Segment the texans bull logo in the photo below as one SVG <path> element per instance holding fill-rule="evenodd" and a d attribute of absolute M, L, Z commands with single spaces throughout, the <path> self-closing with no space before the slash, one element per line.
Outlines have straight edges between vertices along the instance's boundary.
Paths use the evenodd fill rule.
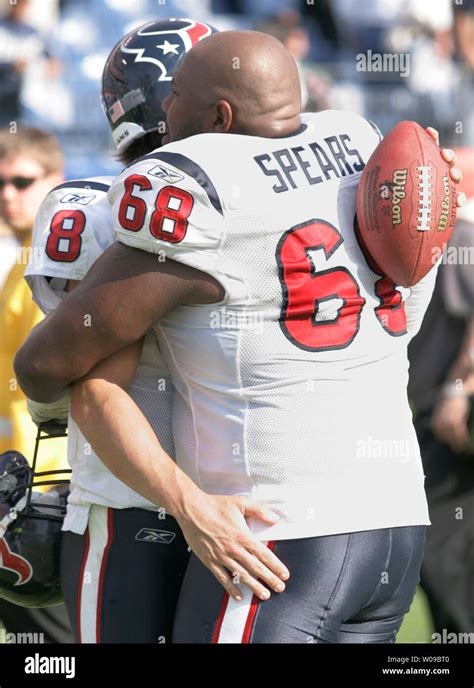
<path fill-rule="evenodd" d="M 135 35 L 144 39 L 137 47 L 121 47 L 124 53 L 135 54 L 135 62 L 148 62 L 156 65 L 162 71 L 158 81 L 169 81 L 173 78 L 168 73 L 167 65 L 157 57 L 157 49 L 162 51 L 164 59 L 168 55 L 180 55 L 188 51 L 202 39 L 213 33 L 211 27 L 206 24 L 190 20 L 176 20 L 177 26 L 168 30 L 154 31 L 147 31 L 147 25 Z M 138 43 L 139 39 L 135 38 L 134 42 Z"/>
<path fill-rule="evenodd" d="M 27 560 L 19 555 L 11 551 L 6 540 L 2 538 L 0 541 L 0 569 L 4 569 L 12 571 L 18 576 L 18 580 L 14 584 L 15 586 L 19 585 L 23 585 L 29 581 L 33 574 L 33 569 Z"/>

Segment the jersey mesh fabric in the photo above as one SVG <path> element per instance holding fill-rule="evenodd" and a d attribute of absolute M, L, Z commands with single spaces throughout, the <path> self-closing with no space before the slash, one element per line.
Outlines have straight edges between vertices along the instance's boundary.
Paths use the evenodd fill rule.
<path fill-rule="evenodd" d="M 206 134 L 168 145 L 123 172 L 109 192 L 118 241 L 152 252 L 164 252 L 168 257 L 207 272 L 222 284 L 226 294 L 221 304 L 175 307 L 155 328 L 177 392 L 174 421 L 177 462 L 207 492 L 245 495 L 273 506 L 282 515 L 278 524 L 268 527 L 250 520 L 250 526 L 262 540 L 276 540 L 429 523 L 420 455 L 406 394 L 408 364 L 406 350 L 412 331 L 395 325 L 390 307 L 380 316 L 381 299 L 375 293 L 382 277 L 371 270 L 355 238 L 354 225 L 357 189 L 361 168 L 380 140 L 372 126 L 357 114 L 331 111 L 304 116 L 305 129 L 287 139 L 264 139 L 246 136 Z M 299 320 L 282 312 L 287 284 L 282 281 L 282 241 L 311 224 L 310 236 L 295 241 L 302 249 L 300 262 L 290 256 L 289 268 L 308 285 L 303 294 L 312 293 L 312 277 L 335 276 L 338 284 L 315 303 L 310 299 L 299 306 L 315 326 L 326 324 L 326 338 L 333 337 L 333 320 L 338 333 L 353 332 L 342 344 L 325 341 L 321 329 L 311 329 L 312 345 L 307 345 L 288 329 Z M 173 243 L 149 227 L 158 195 L 165 187 L 169 199 L 176 187 L 193 197 L 185 234 Z M 149 212 L 139 230 L 128 231 L 121 224 L 125 177 L 134 174 L 147 176 L 151 189 L 134 191 L 145 200 Z M 420 321 L 431 296 L 431 276 L 411 290 L 392 287 L 390 292 L 404 301 L 407 314 L 415 294 L 413 321 Z M 313 150 L 330 159 L 330 142 L 347 142 L 346 162 L 324 180 Z M 164 162 L 180 180 L 172 186 L 155 175 L 156 165 Z M 311 183 L 295 162 L 298 151 L 321 181 Z M 348 284 L 343 299 L 336 294 L 343 280 Z M 276 160 L 283 161 L 294 170 L 288 174 Z M 195 166 L 202 170 L 198 175 L 188 174 Z M 264 161 L 268 175 L 255 161 Z"/>

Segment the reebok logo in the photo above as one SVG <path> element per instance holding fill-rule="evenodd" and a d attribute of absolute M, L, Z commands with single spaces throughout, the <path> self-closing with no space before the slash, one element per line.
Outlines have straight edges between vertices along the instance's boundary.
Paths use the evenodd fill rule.
<path fill-rule="evenodd" d="M 147 172 L 151 175 L 161 179 L 169 184 L 174 184 L 184 179 L 184 176 L 162 165 L 157 165 Z"/>
<path fill-rule="evenodd" d="M 163 544 L 169 544 L 176 538 L 176 534 L 172 532 L 148 528 L 142 528 L 136 535 L 134 539 L 140 541 L 144 541 Z"/>
<path fill-rule="evenodd" d="M 96 196 L 91 194 L 69 193 L 61 199 L 60 203 L 71 203 L 83 205 L 88 205 L 92 200 L 96 198 Z"/>

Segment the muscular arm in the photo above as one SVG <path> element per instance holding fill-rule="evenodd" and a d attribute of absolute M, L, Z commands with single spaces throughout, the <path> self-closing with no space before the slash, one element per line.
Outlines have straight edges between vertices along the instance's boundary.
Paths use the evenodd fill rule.
<path fill-rule="evenodd" d="M 246 518 L 256 518 L 272 524 L 279 517 L 268 508 L 245 498 L 205 494 L 181 472 L 163 450 L 145 418 L 123 388 L 133 368 L 132 362 L 138 351 L 130 346 L 139 341 L 155 321 L 179 304 L 214 303 L 223 299 L 224 290 L 216 281 L 199 271 L 169 260 L 163 263 L 154 255 L 114 243 L 96 262 L 85 278 L 31 334 L 17 354 L 15 364 L 18 379 L 25 393 L 36 401 L 52 402 L 61 397 L 72 383 L 82 380 L 73 387 L 72 414 L 102 460 L 114 475 L 143 495 L 175 515 L 191 548 L 231 595 L 238 597 L 242 594 L 228 573 L 236 574 L 263 600 L 269 595 L 265 585 L 280 592 L 279 584 L 290 575 L 286 568 L 264 543 L 258 541 L 248 528 Z"/>
<path fill-rule="evenodd" d="M 132 381 L 138 367 L 143 346 L 143 338 L 107 358 L 96 366 L 83 378 L 73 384 L 71 390 L 70 412 L 97 455 L 113 475 L 152 502 L 161 506 L 169 513 L 176 516 L 183 503 L 185 489 L 189 498 L 198 490 L 192 481 L 182 472 L 162 448 L 146 418 L 126 390 Z M 68 280 L 64 291 L 70 293 L 81 283 L 76 280 Z"/>
<path fill-rule="evenodd" d="M 148 422 L 126 391 L 134 375 L 140 357 L 142 341 L 125 348 L 103 361 L 81 380 L 72 386 L 71 414 L 102 461 L 117 478 L 176 518 L 188 543 L 194 552 L 212 572 L 230 594 L 239 597 L 240 591 L 225 571 L 239 572 L 243 581 L 264 600 L 269 596 L 261 581 L 276 590 L 280 580 L 288 576 L 287 570 L 265 545 L 256 541 L 246 525 L 245 517 L 255 516 L 269 523 L 275 522 L 275 515 L 268 509 L 243 498 L 207 495 L 193 483 L 164 451 Z"/>
<path fill-rule="evenodd" d="M 141 355 L 143 339 L 100 362 L 89 374 L 73 385 L 71 400 L 71 414 L 95 452 L 113 475 L 153 503 L 162 507 L 175 518 L 183 512 L 184 496 L 189 500 L 200 491 L 180 469 L 162 448 L 155 434 L 144 415 L 126 391 L 134 376 Z"/>
<path fill-rule="evenodd" d="M 64 299 L 57 309 L 35 328 L 16 354 L 15 369 L 20 386 L 28 397 L 36 401 L 51 402 L 61 398 L 71 383 L 84 377 L 98 363 L 114 353 L 141 339 L 150 327 L 172 309 L 181 304 L 219 302 L 223 296 L 223 289 L 214 279 L 199 271 L 171 260 L 160 262 L 157 256 L 115 243 L 99 258 L 82 282 Z"/>

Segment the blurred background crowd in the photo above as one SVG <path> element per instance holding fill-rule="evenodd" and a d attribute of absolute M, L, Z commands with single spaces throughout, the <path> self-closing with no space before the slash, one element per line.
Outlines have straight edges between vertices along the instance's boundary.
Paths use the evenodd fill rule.
<path fill-rule="evenodd" d="M 126 33 L 150 19 L 191 16 L 221 29 L 248 28 L 269 32 L 285 44 L 299 64 L 305 111 L 316 111 L 329 108 L 355 110 L 376 123 L 384 134 L 399 120 L 409 119 L 438 128 L 443 146 L 454 147 L 465 176 L 462 187 L 469 201 L 459 214 L 450 257 L 441 265 L 434 296 L 421 331 L 411 346 L 410 394 L 427 479 L 426 483 L 433 525 L 429 531 L 421 580 L 430 606 L 430 616 L 418 597 L 408 621 L 413 630 L 400 638 L 414 642 L 430 641 L 430 632 L 471 633 L 474 642 L 474 115 L 474 0 L 184 0 L 0 0 L 0 235 L 0 402 L 0 440 L 4 448 L 24 449 L 14 430 L 17 424 L 31 448 L 36 430 L 28 417 L 24 398 L 15 386 L 12 357 L 29 330 L 42 316 L 33 304 L 23 276 L 25 261 L 20 249 L 29 247 L 35 212 L 45 194 L 60 180 L 119 173 L 120 169 L 99 98 L 102 68 L 113 45 Z M 46 640 L 69 642 L 65 611 L 34 610 L 28 617 L 0 600 L 0 618 L 10 630 L 30 628 L 46 633 Z M 57 447 L 61 456 L 51 457 L 60 466 L 65 454 L 63 445 Z M 377 59 L 392 57 L 379 71 Z M 24 130 L 22 137 L 10 137 L 17 127 Z"/>
<path fill-rule="evenodd" d="M 0 0 L 0 126 L 14 119 L 53 131 L 59 136 L 66 155 L 68 176 L 76 177 L 115 172 L 109 133 L 99 102 L 100 76 L 109 50 L 123 34 L 151 18 L 196 15 L 220 29 L 257 28 L 280 37 L 299 62 L 304 86 L 305 110 L 317 110 L 330 107 L 355 110 L 374 120 L 383 132 L 402 119 L 414 119 L 422 123 L 436 122 L 447 145 L 473 144 L 474 126 L 472 119 L 472 75 L 474 68 L 474 43 L 469 38 L 469 18 L 474 11 L 472 0 L 323 0 L 158 0 L 15 0 Z M 409 55 L 409 69 L 398 71 L 358 71 L 357 56 L 370 50 L 374 54 L 390 53 Z M 461 132 L 455 131 L 452 111 L 463 124 Z"/>

